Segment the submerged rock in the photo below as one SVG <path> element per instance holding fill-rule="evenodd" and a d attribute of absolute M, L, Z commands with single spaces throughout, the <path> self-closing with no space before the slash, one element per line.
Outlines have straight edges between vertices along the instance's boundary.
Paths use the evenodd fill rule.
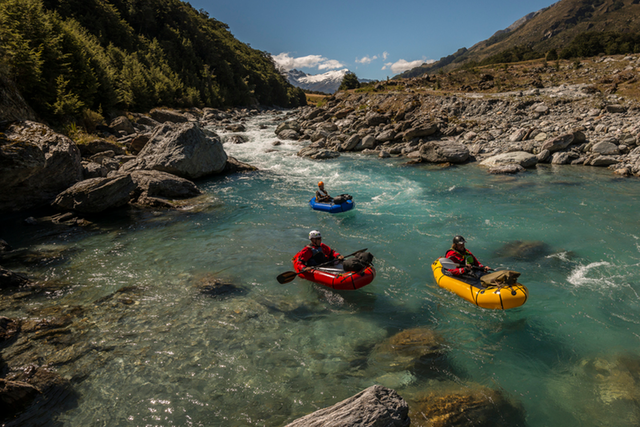
<path fill-rule="evenodd" d="M 567 372 L 559 377 L 549 385 L 549 393 L 551 397 L 559 406 L 568 410 L 576 416 L 578 424 L 601 425 L 615 425 L 621 427 L 640 426 L 640 357 L 636 354 L 618 354 L 611 356 L 597 357 L 581 360 Z"/>
<path fill-rule="evenodd" d="M 11 319 L 6 317 L 0 317 L 0 343 L 10 340 L 18 334 L 20 330 L 20 320 Z"/>
<path fill-rule="evenodd" d="M 536 258 L 548 255 L 551 253 L 551 249 L 549 245 L 541 241 L 523 241 L 517 240 L 506 244 L 495 252 L 495 255 L 499 257 L 526 259 Z"/>
<path fill-rule="evenodd" d="M 236 295 L 241 295 L 246 293 L 246 290 L 231 283 L 225 282 L 215 277 L 206 275 L 205 277 L 196 278 L 194 286 L 199 290 L 201 294 L 212 297 L 216 299 L 224 299 Z"/>
<path fill-rule="evenodd" d="M 506 399 L 501 392 L 483 387 L 463 388 L 455 390 L 430 392 L 410 400 L 410 415 L 412 419 L 411 426 L 424 427 L 475 426 L 479 427 L 510 426 L 525 426 L 524 408 Z"/>
<path fill-rule="evenodd" d="M 444 345 L 444 339 L 436 332 L 427 328 L 414 328 L 402 331 L 391 337 L 374 348 L 369 358 L 369 362 L 370 368 L 383 372 L 394 371 L 401 371 L 413 369 L 420 363 L 428 362 L 446 353 Z"/>
<path fill-rule="evenodd" d="M 376 427 L 408 427 L 411 423 L 408 413 L 408 404 L 393 390 L 375 384 L 354 396 L 327 408 L 322 409 L 290 423 L 285 427 L 363 427 L 367 426 Z"/>

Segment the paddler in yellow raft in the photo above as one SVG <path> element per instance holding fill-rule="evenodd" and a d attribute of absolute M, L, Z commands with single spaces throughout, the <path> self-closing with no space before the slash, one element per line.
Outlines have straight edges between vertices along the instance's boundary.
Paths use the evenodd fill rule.
<path fill-rule="evenodd" d="M 478 260 L 465 246 L 466 240 L 460 235 L 454 237 L 451 249 L 446 252 L 445 257 L 437 259 L 432 265 L 434 276 L 439 286 L 452 292 L 472 303 L 481 307 L 491 309 L 506 309 L 518 307 L 524 304 L 528 297 L 528 291 L 525 286 L 516 282 L 521 273 L 509 270 L 504 270 L 488 273 L 492 269 L 481 264 Z"/>

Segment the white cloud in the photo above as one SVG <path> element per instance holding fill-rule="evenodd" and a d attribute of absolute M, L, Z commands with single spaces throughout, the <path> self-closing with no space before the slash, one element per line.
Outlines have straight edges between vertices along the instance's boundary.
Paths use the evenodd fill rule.
<path fill-rule="evenodd" d="M 389 53 L 385 51 L 382 56 L 383 56 L 383 60 L 387 60 L 387 59 L 389 55 Z"/>
<path fill-rule="evenodd" d="M 295 58 L 290 56 L 288 53 L 281 53 L 272 57 L 272 58 L 278 67 L 286 71 L 293 69 L 308 68 L 314 68 L 316 67 L 321 70 L 335 69 L 344 67 L 343 64 L 336 60 L 330 60 L 320 55 L 309 55 L 302 57 Z"/>
<path fill-rule="evenodd" d="M 436 62 L 433 60 L 424 60 L 426 59 L 411 61 L 411 62 L 401 59 L 394 63 L 389 62 L 384 64 L 382 70 L 389 69 L 394 73 L 400 73 L 422 65 L 424 63 L 429 63 Z"/>
<path fill-rule="evenodd" d="M 370 57 L 366 56 L 360 59 L 356 58 L 355 62 L 358 63 L 365 64 L 369 64 L 373 61 L 379 58 L 378 57 L 377 55 L 372 56 L 374 57 Z"/>
<path fill-rule="evenodd" d="M 323 63 L 322 63 L 317 67 L 321 70 L 325 70 L 336 69 L 345 67 L 345 65 L 340 62 L 336 60 L 327 60 L 325 59 Z"/>

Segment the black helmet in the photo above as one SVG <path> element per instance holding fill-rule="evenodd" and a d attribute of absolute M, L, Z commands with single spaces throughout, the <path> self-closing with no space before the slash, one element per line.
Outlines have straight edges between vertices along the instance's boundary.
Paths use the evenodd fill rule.
<path fill-rule="evenodd" d="M 465 244 L 466 242 L 466 241 L 462 236 L 458 235 L 453 238 L 453 243 L 456 244 Z"/>

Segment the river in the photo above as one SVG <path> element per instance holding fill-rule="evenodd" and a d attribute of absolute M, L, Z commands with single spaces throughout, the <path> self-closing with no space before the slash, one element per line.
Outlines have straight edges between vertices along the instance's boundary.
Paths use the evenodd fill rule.
<path fill-rule="evenodd" d="M 262 115 L 247 122 L 246 144 L 224 144 L 228 154 L 257 167 L 260 171 L 197 182 L 207 196 L 196 208 L 180 211 L 123 211 L 93 219 L 97 226 L 53 232 L 47 227 L 14 226 L 5 219 L 2 237 L 15 247 L 62 253 L 58 258 L 23 267 L 21 271 L 64 283 L 58 291 L 22 300 L 1 314 L 31 320 L 50 307 L 80 307 L 83 313 L 72 326 L 93 349 L 77 359 L 55 368 L 62 376 L 74 378 L 74 397 L 56 414 L 24 413 L 16 425 L 111 426 L 279 426 L 351 396 L 375 383 L 391 387 L 407 400 L 418 391 L 438 390 L 443 384 L 478 385 L 499 391 L 522 408 L 526 425 L 632 426 L 640 424 L 640 271 L 639 180 L 617 177 L 604 168 L 544 165 L 515 176 L 491 175 L 475 164 L 445 168 L 433 165 L 406 165 L 404 159 L 345 154 L 336 160 L 316 161 L 295 156 L 301 145 L 290 141 L 273 147 L 275 123 L 272 115 Z M 517 270 L 530 293 L 525 306 L 505 311 L 493 311 L 477 307 L 436 286 L 430 264 L 448 249 L 454 234 L 466 237 L 468 248 L 487 266 Z M 324 242 L 344 255 L 366 247 L 375 256 L 376 280 L 357 292 L 336 292 L 300 279 L 280 285 L 275 276 L 292 269 L 291 257 L 306 244 L 311 229 L 321 230 Z M 412 328 L 431 328 L 446 340 L 446 363 L 427 369 L 381 370 L 369 358 L 371 349 L 395 333 Z M 321 179 L 330 195 L 351 194 L 356 204 L 354 211 L 337 215 L 314 211 L 307 205 Z M 213 276 L 238 288 L 230 294 L 212 298 L 199 287 Z M 509 419 L 497 419 L 493 425 L 516 425 Z"/>

